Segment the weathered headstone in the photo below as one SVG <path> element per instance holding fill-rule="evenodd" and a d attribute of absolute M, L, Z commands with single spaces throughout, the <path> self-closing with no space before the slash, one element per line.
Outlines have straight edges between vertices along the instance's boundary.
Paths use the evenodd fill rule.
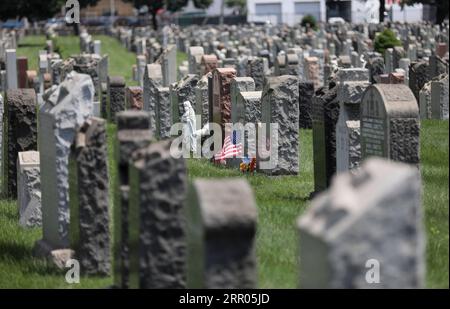
<path fill-rule="evenodd" d="M 348 170 L 356 169 L 359 165 L 361 156 L 360 139 L 360 103 L 365 90 L 370 85 L 369 78 L 369 71 L 366 69 L 361 69 L 342 69 L 337 72 L 339 83 L 337 93 L 337 99 L 340 105 L 338 121 L 336 125 L 336 172 L 342 172 Z"/>
<path fill-rule="evenodd" d="M 218 68 L 218 60 L 216 55 L 212 54 L 210 55 L 203 55 L 201 61 L 201 75 L 205 75 L 211 72 L 215 69 Z"/>
<path fill-rule="evenodd" d="M 174 158 L 170 153 L 171 140 L 151 144 L 150 146 L 134 152 L 129 171 L 129 178 L 130 191 L 129 204 L 130 266 L 130 288 L 184 288 L 186 284 L 186 233 L 185 206 L 187 179 L 186 164 L 183 158 Z"/>
<path fill-rule="evenodd" d="M 429 77 L 428 66 L 429 66 L 427 62 L 423 61 L 419 62 L 415 62 L 411 63 L 411 64 L 409 72 L 409 86 L 413 93 L 417 101 L 419 100 L 419 93 L 425 84 L 426 83 L 432 78 Z"/>
<path fill-rule="evenodd" d="M 92 117 L 87 119 L 77 131 L 72 146 L 69 163 L 70 221 L 70 237 L 71 247 L 75 252 L 75 258 L 80 262 L 80 270 L 83 274 L 92 275 L 109 275 L 111 266 L 110 247 L 108 180 L 106 123 L 104 119 Z"/>
<path fill-rule="evenodd" d="M 42 222 L 41 199 L 40 171 L 39 156 L 39 152 L 35 151 L 18 152 L 17 173 L 18 200 L 17 198 L 19 217 L 19 224 L 23 227 L 36 227 L 41 226 Z"/>
<path fill-rule="evenodd" d="M 27 57 L 20 56 L 18 57 L 17 58 L 18 84 L 18 88 L 27 88 L 26 85 L 27 79 L 27 75 L 26 73 L 28 69 L 28 61 Z"/>
<path fill-rule="evenodd" d="M 176 52 L 176 46 L 174 45 L 168 45 L 168 46 L 163 52 L 161 56 L 160 56 L 162 60 L 161 64 L 162 66 L 163 82 L 163 86 L 168 87 L 177 80 L 177 75 Z"/>
<path fill-rule="evenodd" d="M 218 180 L 208 180 L 196 179 L 189 191 L 187 216 L 188 224 L 188 243 L 187 288 L 257 288 L 257 279 L 255 244 L 257 216 L 257 210 L 252 190 L 249 184 L 244 180 L 240 179 Z"/>
<path fill-rule="evenodd" d="M 317 89 L 320 87 L 319 70 L 319 62 L 318 64 L 319 59 L 316 57 L 306 57 L 305 60 L 305 76 L 307 81 L 310 81 L 314 83 L 314 88 Z"/>
<path fill-rule="evenodd" d="M 37 111 L 36 94 L 34 89 L 9 89 L 6 93 L 6 103 L 4 115 L 3 148 L 4 150 L 3 172 L 4 192 L 8 197 L 17 198 L 17 158 L 18 152 L 37 150 Z"/>
<path fill-rule="evenodd" d="M 128 86 L 125 88 L 126 96 L 126 105 L 127 109 L 138 110 L 142 110 L 143 108 L 143 91 L 142 87 L 138 86 Z"/>
<path fill-rule="evenodd" d="M 188 74 L 186 77 L 176 83 L 170 85 L 170 98 L 172 109 L 172 124 L 180 122 L 181 117 L 184 113 L 183 102 L 185 101 L 189 101 L 194 109 L 196 100 L 195 95 L 195 87 L 199 79 L 198 75 Z"/>
<path fill-rule="evenodd" d="M 117 113 L 126 109 L 125 102 L 125 79 L 120 76 L 108 76 L 108 82 L 107 84 L 109 96 L 109 107 L 107 108 L 108 116 L 109 121 L 116 123 L 116 115 Z"/>
<path fill-rule="evenodd" d="M 312 99 L 314 95 L 314 86 L 313 82 L 307 81 L 300 81 L 299 84 L 299 127 L 305 129 L 312 129 L 311 109 L 312 111 Z"/>
<path fill-rule="evenodd" d="M 289 75 L 285 75 L 277 77 L 269 77 L 263 89 L 261 101 L 262 100 L 261 121 L 266 127 L 266 136 L 258 137 L 259 141 L 258 148 L 265 148 L 267 143 L 263 144 L 266 138 L 271 146 L 270 151 L 277 153 L 277 160 L 271 168 L 266 169 L 262 169 L 263 172 L 272 175 L 287 175 L 291 174 L 296 175 L 299 171 L 299 149 L 298 138 L 299 120 L 298 77 Z M 272 122 L 278 125 L 278 132 L 270 132 Z M 278 143 L 272 146 L 272 138 L 278 134 Z M 260 155 L 260 149 L 257 154 Z"/>
<path fill-rule="evenodd" d="M 431 96 L 430 100 L 431 108 L 431 118 L 436 119 L 449 120 L 449 79 L 447 74 L 444 78 L 437 81 L 431 81 Z"/>
<path fill-rule="evenodd" d="M 151 130 L 156 130 L 156 114 L 157 88 L 162 86 L 162 73 L 161 64 L 154 63 L 145 66 L 143 94 L 144 101 L 143 110 L 148 111 L 150 115 Z"/>
<path fill-rule="evenodd" d="M 157 100 L 156 103 L 156 114 L 155 121 L 156 119 L 155 128 L 155 137 L 158 139 L 165 139 L 170 137 L 170 131 L 172 123 L 172 113 L 170 98 L 170 91 L 169 87 L 160 87 L 156 89 Z"/>
<path fill-rule="evenodd" d="M 247 70 L 247 76 L 251 77 L 254 79 L 255 83 L 255 90 L 258 91 L 262 91 L 264 84 L 265 73 L 264 68 L 264 63 L 263 58 L 257 57 L 252 57 L 248 59 Z"/>
<path fill-rule="evenodd" d="M 361 102 L 361 146 L 363 159 L 373 156 L 385 157 L 391 160 L 419 165 L 419 140 L 420 126 L 418 105 L 414 95 L 407 85 L 377 84 L 369 87 L 365 93 Z"/>
<path fill-rule="evenodd" d="M 118 165 L 118 172 L 115 186 L 116 190 L 114 213 L 114 286 L 121 288 L 129 288 L 129 231 L 128 227 L 129 221 L 129 177 L 128 173 L 129 167 L 129 161 L 133 152 L 149 145 L 152 139 L 152 135 L 150 129 L 150 120 L 148 112 L 130 110 L 117 113 L 117 135 L 115 149 L 116 164 Z"/>
<path fill-rule="evenodd" d="M 317 90 L 313 99 L 312 117 L 313 129 L 313 149 L 314 171 L 314 184 L 315 192 L 319 192 L 326 189 L 329 185 L 332 177 L 336 170 L 336 124 L 338 120 L 339 110 L 339 103 L 337 99 L 337 87 L 333 81 L 328 87 L 324 87 Z"/>
<path fill-rule="evenodd" d="M 211 76 L 211 73 L 208 73 L 201 78 L 197 83 L 194 90 L 195 94 L 196 101 L 195 106 L 195 111 L 197 115 L 200 115 L 201 127 L 202 127 L 209 122 L 209 109 L 208 86 L 208 76 Z"/>
<path fill-rule="evenodd" d="M 43 241 L 37 241 L 37 250 L 41 252 L 40 248 L 46 253 L 54 249 L 69 248 L 69 218 L 70 214 L 69 201 L 68 163 L 71 145 L 76 135 L 76 131 L 92 113 L 93 107 L 94 88 L 91 77 L 85 74 L 79 74 L 72 71 L 61 84 L 46 92 L 44 96 L 45 104 L 41 107 L 39 115 L 39 128 L 38 133 L 41 170 Z"/>
<path fill-rule="evenodd" d="M 418 170 L 407 165 L 389 162 L 379 159 L 371 159 L 363 164 L 357 174 L 345 173 L 337 176 L 329 190 L 313 200 L 311 208 L 298 221 L 300 236 L 300 287 L 305 288 L 423 288 L 425 268 L 425 248 L 421 200 L 421 185 Z"/>
<path fill-rule="evenodd" d="M 234 107 L 237 101 L 238 96 L 240 92 L 249 91 L 255 91 L 255 84 L 254 80 L 250 77 L 234 77 L 231 81 L 230 85 L 231 107 L 231 114 L 233 110 L 233 108 Z"/>
<path fill-rule="evenodd" d="M 199 46 L 190 46 L 189 49 L 188 57 L 189 65 L 188 63 L 189 74 L 200 74 L 201 69 L 200 67 L 203 55 L 204 55 L 204 51 L 203 47 Z"/>

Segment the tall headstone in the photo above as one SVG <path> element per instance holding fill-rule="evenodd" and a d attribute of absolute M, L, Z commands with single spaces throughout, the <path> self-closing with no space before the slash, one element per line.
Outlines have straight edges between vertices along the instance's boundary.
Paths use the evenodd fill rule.
<path fill-rule="evenodd" d="M 162 72 L 161 65 L 156 63 L 145 65 L 144 79 L 143 94 L 144 101 L 143 110 L 148 111 L 150 115 L 150 119 L 151 129 L 154 130 L 156 129 L 156 114 L 157 88 L 162 86 Z"/>
<path fill-rule="evenodd" d="M 339 103 L 337 99 L 337 87 L 334 81 L 327 87 L 323 87 L 317 90 L 313 99 L 312 117 L 313 127 L 313 149 L 314 171 L 314 184 L 315 192 L 319 192 L 325 190 L 329 185 L 332 177 L 336 170 L 336 125 L 338 120 L 339 110 Z"/>
<path fill-rule="evenodd" d="M 309 81 L 300 81 L 299 84 L 299 127 L 305 129 L 312 129 L 312 115 L 311 117 L 312 109 L 312 99 L 314 95 L 314 86 L 313 82 Z"/>
<path fill-rule="evenodd" d="M 263 89 L 261 101 L 262 105 L 261 120 L 262 124 L 266 126 L 266 136 L 258 137 L 258 148 L 265 148 L 268 143 L 272 147 L 277 147 L 269 150 L 277 154 L 277 159 L 274 166 L 268 169 L 262 169 L 263 172 L 272 175 L 297 175 L 299 171 L 299 143 L 298 138 L 299 118 L 298 77 L 289 75 L 274 77 L 269 77 Z M 278 125 L 278 132 L 270 132 L 272 122 Z M 278 143 L 273 143 L 272 138 L 278 134 Z M 264 144 L 265 139 L 269 142 Z M 261 150 L 258 149 L 258 156 Z"/>
<path fill-rule="evenodd" d="M 188 230 L 187 288 L 257 288 L 257 280 L 255 242 L 257 218 L 257 209 L 252 190 L 247 181 L 240 179 L 218 180 L 210 180 L 196 179 L 189 190 L 187 213 Z"/>
<path fill-rule="evenodd" d="M 17 61 L 18 81 L 18 88 L 27 88 L 26 85 L 27 79 L 27 75 L 26 73 L 28 69 L 28 61 L 27 57 L 22 56 L 18 56 L 20 57 L 17 57 Z"/>
<path fill-rule="evenodd" d="M 111 266 L 109 218 L 108 173 L 108 157 L 106 131 L 106 120 L 92 117 L 87 119 L 77 131 L 72 146 L 69 163 L 70 221 L 70 237 L 71 247 L 75 252 L 75 258 L 80 262 L 80 270 L 83 274 L 92 275 L 109 275 Z"/>
<path fill-rule="evenodd" d="M 355 169 L 359 166 L 361 156 L 360 139 L 360 103 L 365 90 L 370 85 L 369 78 L 369 71 L 365 69 L 356 68 L 358 69 L 342 69 L 337 72 L 339 83 L 337 93 L 337 99 L 340 105 L 338 121 L 336 125 L 336 171 L 339 172 Z"/>
<path fill-rule="evenodd" d="M 257 57 L 252 57 L 248 59 L 247 70 L 247 76 L 251 77 L 254 79 L 255 83 L 255 90 L 258 91 L 262 91 L 264 84 L 265 72 L 264 67 L 264 63 L 263 58 Z"/>
<path fill-rule="evenodd" d="M 60 85 L 46 92 L 44 97 L 45 103 L 41 108 L 39 114 L 39 128 L 38 132 L 41 172 L 43 240 L 36 245 L 46 252 L 53 249 L 69 248 L 69 225 L 70 221 L 68 168 L 70 147 L 76 135 L 76 131 L 93 112 L 94 87 L 90 75 L 80 74 L 72 71 Z"/>
<path fill-rule="evenodd" d="M 420 160 L 419 141 L 420 125 L 418 105 L 413 93 L 408 86 L 403 85 L 377 84 L 369 87 L 362 98 L 361 105 L 361 147 L 363 159 L 373 156 L 384 157 L 394 161 L 398 161 L 418 165 Z"/>
<path fill-rule="evenodd" d="M 203 55 L 201 61 L 201 75 L 205 75 L 211 72 L 215 69 L 218 68 L 218 60 L 216 55 L 212 54 L 210 55 Z"/>
<path fill-rule="evenodd" d="M 411 63 L 410 69 L 409 72 L 409 86 L 413 93 L 417 101 L 419 101 L 419 93 L 420 91 L 423 87 L 430 79 L 428 69 L 429 66 L 427 62 L 423 61 L 419 62 L 415 62 Z"/>
<path fill-rule="evenodd" d="M 130 189 L 129 206 L 130 264 L 130 288 L 184 288 L 186 284 L 186 236 L 185 203 L 187 187 L 187 179 L 186 164 L 183 158 L 174 158 L 170 153 L 171 140 L 154 143 L 134 153 L 129 171 L 129 181 Z"/>
<path fill-rule="evenodd" d="M 126 110 L 125 101 L 125 79 L 120 76 L 108 76 L 108 80 L 107 84 L 109 96 L 109 100 L 108 101 L 109 107 L 107 108 L 108 116 L 109 121 L 116 123 L 116 113 Z"/>
<path fill-rule="evenodd" d="M 190 48 L 189 46 L 188 60 L 188 64 L 189 74 L 197 74 L 197 75 L 201 73 L 201 64 L 202 58 L 204 54 L 204 50 L 203 47 L 199 46 L 191 46 Z"/>
<path fill-rule="evenodd" d="M 421 184 L 418 170 L 407 165 L 385 161 L 380 159 L 370 159 L 362 165 L 357 174 L 344 173 L 337 176 L 329 190 L 313 200 L 311 208 L 297 220 L 300 236 L 300 288 L 422 288 L 424 283 L 425 265 L 425 247 L 421 200 Z M 379 272 L 378 281 L 367 272 L 371 269 Z"/>
<path fill-rule="evenodd" d="M 165 139 L 170 137 L 170 131 L 172 124 L 172 112 L 170 98 L 170 91 L 169 87 L 160 87 L 156 89 L 157 100 L 156 103 L 156 114 L 155 121 L 156 119 L 155 128 L 155 137 L 158 139 Z"/>
<path fill-rule="evenodd" d="M 216 123 L 221 125 L 223 132 L 224 130 L 225 123 L 231 123 L 231 90 L 230 88 L 232 79 L 236 76 L 236 70 L 232 68 L 218 68 L 212 72 L 212 106 L 212 122 Z M 222 139 L 225 137 L 223 135 Z"/>
<path fill-rule="evenodd" d="M 231 113 L 233 112 L 233 108 L 236 104 L 238 96 L 240 92 L 249 91 L 255 91 L 255 84 L 254 80 L 250 77 L 236 77 L 231 80 L 230 88 L 231 102 Z"/>
<path fill-rule="evenodd" d="M 17 176 L 18 198 L 17 200 L 19 216 L 19 224 L 23 227 L 36 227 L 41 226 L 42 222 L 41 197 L 39 152 L 35 151 L 18 152 L 17 171 Z"/>
<path fill-rule="evenodd" d="M 447 73 L 444 78 L 437 81 L 431 81 L 431 97 L 430 101 L 431 107 L 431 117 L 434 119 L 449 120 L 449 78 Z"/>
<path fill-rule="evenodd" d="M 6 103 L 4 115 L 3 147 L 4 151 L 3 172 L 4 192 L 8 197 L 17 198 L 17 160 L 18 152 L 37 150 L 37 113 L 36 94 L 34 89 L 9 89 L 6 93 Z"/>
<path fill-rule="evenodd" d="M 168 87 L 177 80 L 177 72 L 176 53 L 177 53 L 175 45 L 168 45 L 168 46 L 163 52 L 161 56 L 162 58 L 162 66 L 163 82 L 163 86 Z"/>
<path fill-rule="evenodd" d="M 208 76 L 211 76 L 211 73 L 208 73 L 201 78 L 197 83 L 194 90 L 195 94 L 196 101 L 195 106 L 195 111 L 197 115 L 200 115 L 201 127 L 202 127 L 209 122 L 209 109 L 208 86 Z"/>
<path fill-rule="evenodd" d="M 117 133 L 115 149 L 115 155 L 117 167 L 117 177 L 115 186 L 114 225 L 114 286 L 121 288 L 129 288 L 129 231 L 128 227 L 129 223 L 129 190 L 130 192 L 128 171 L 129 169 L 129 161 L 133 152 L 149 145 L 152 139 L 152 135 L 150 129 L 150 120 L 148 112 L 130 110 L 117 113 Z"/>
<path fill-rule="evenodd" d="M 17 89 L 18 87 L 18 79 L 16 51 L 15 49 L 8 49 L 5 51 L 6 57 L 5 55 L 6 63 L 6 89 Z"/>

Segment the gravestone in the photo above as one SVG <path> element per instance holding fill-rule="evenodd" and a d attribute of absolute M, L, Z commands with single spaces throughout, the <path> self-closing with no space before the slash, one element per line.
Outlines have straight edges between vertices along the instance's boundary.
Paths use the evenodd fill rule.
<path fill-rule="evenodd" d="M 208 76 L 212 75 L 210 72 L 201 78 L 197 83 L 194 89 L 196 101 L 195 106 L 195 111 L 196 115 L 200 115 L 201 123 L 201 127 L 202 127 L 209 122 L 209 114 L 208 83 Z"/>
<path fill-rule="evenodd" d="M 71 247 L 75 252 L 75 258 L 79 261 L 81 273 L 89 275 L 109 275 L 111 266 L 110 247 L 108 179 L 108 157 L 106 131 L 106 120 L 92 117 L 87 119 L 77 131 L 72 146 L 69 163 L 70 209 L 70 235 Z"/>
<path fill-rule="evenodd" d="M 389 162 L 379 159 L 371 159 L 364 163 L 356 174 L 344 173 L 336 176 L 330 189 L 313 200 L 311 208 L 297 220 L 300 237 L 300 288 L 422 288 L 424 283 L 425 263 L 425 247 L 424 232 L 422 223 L 421 190 L 420 176 L 417 169 L 404 164 Z M 379 282 L 369 281 L 375 279 L 370 270 L 379 271 Z"/>
<path fill-rule="evenodd" d="M 4 144 L 3 140 L 4 138 L 3 129 L 4 131 L 4 101 L 1 90 L 0 92 L 0 172 L 3 176 L 3 166 Z M 3 177 L 0 177 L 0 181 L 1 187 L 2 189 L 4 185 L 3 181 Z"/>
<path fill-rule="evenodd" d="M 256 254 L 255 247 L 257 209 L 252 190 L 247 181 L 241 179 L 211 180 L 195 179 L 189 189 L 187 212 L 187 232 L 188 244 L 187 249 L 188 253 L 187 262 L 187 288 L 257 288 Z"/>
<path fill-rule="evenodd" d="M 314 85 L 314 89 L 318 89 L 320 87 L 319 68 L 319 59 L 316 57 L 306 57 L 305 60 L 305 76 L 307 81 L 311 81 Z"/>
<path fill-rule="evenodd" d="M 144 102 L 143 109 L 149 112 L 150 116 L 151 129 L 154 130 L 156 129 L 156 118 L 156 108 L 157 94 L 157 88 L 162 86 L 162 72 L 161 65 L 154 63 L 145 66 L 144 80 L 143 93 Z"/>
<path fill-rule="evenodd" d="M 243 143 L 243 155 L 249 158 L 256 158 L 256 131 L 257 125 L 261 120 L 261 101 L 262 91 L 244 91 L 239 93 L 236 101 L 232 107 L 232 124 L 241 123 L 244 127 L 245 131 L 243 135 L 242 132 L 235 134 L 236 143 Z M 251 126 L 252 123 L 255 126 Z"/>
<path fill-rule="evenodd" d="M 247 68 L 247 76 L 252 77 L 255 82 L 255 90 L 258 91 L 262 91 L 264 84 L 265 75 L 263 58 L 259 57 L 251 57 L 248 59 Z"/>
<path fill-rule="evenodd" d="M 312 100 L 314 93 L 314 86 L 313 82 L 307 81 L 300 81 L 299 84 L 299 128 L 306 129 L 312 129 L 311 109 L 312 111 Z"/>
<path fill-rule="evenodd" d="M 27 77 L 26 73 L 28 69 L 28 61 L 27 57 L 22 56 L 18 56 L 20 57 L 17 57 L 18 85 L 18 88 L 26 88 Z"/>
<path fill-rule="evenodd" d="M 339 110 L 339 103 L 337 99 L 337 87 L 334 81 L 327 87 L 323 87 L 317 90 L 313 99 L 312 115 L 313 137 L 313 150 L 314 172 L 314 184 L 315 192 L 319 192 L 326 189 L 329 186 L 331 178 L 336 170 L 336 125 L 338 120 Z"/>
<path fill-rule="evenodd" d="M 170 153 L 171 140 L 154 143 L 138 151 L 134 152 L 129 171 L 130 198 L 129 204 L 130 266 L 130 288 L 184 288 L 186 284 L 186 225 L 184 204 L 186 197 L 187 175 L 186 164 L 183 158 L 174 158 Z"/>
<path fill-rule="evenodd" d="M 18 152 L 17 171 L 17 188 L 18 186 L 17 200 L 19 216 L 19 225 L 23 227 L 36 227 L 41 226 L 42 222 L 41 199 L 40 169 L 39 158 L 39 152 L 35 151 Z"/>
<path fill-rule="evenodd" d="M 17 67 L 16 50 L 14 49 L 8 49 L 5 51 L 5 55 L 6 63 L 5 61 L 6 69 L 6 89 L 17 89 L 18 87 L 18 80 Z"/>
<path fill-rule="evenodd" d="M 170 95 L 170 91 L 169 87 L 160 87 L 156 89 L 157 93 L 156 112 L 155 135 L 157 139 L 165 139 L 170 137 L 170 130 L 172 123 L 171 112 Z"/>
<path fill-rule="evenodd" d="M 378 76 L 383 75 L 385 70 L 384 61 L 382 57 L 370 57 L 366 65 L 366 68 L 369 69 L 370 75 L 370 81 L 371 83 L 375 83 L 379 82 L 379 80 Z"/>
<path fill-rule="evenodd" d="M 365 93 L 361 102 L 361 147 L 363 159 L 373 156 L 384 157 L 394 161 L 398 161 L 418 165 L 420 160 L 419 157 L 419 140 L 420 126 L 418 105 L 414 95 L 407 85 L 377 84 L 369 87 Z"/>
<path fill-rule="evenodd" d="M 128 174 L 129 166 L 129 161 L 133 152 L 149 145 L 152 139 L 152 135 L 150 129 L 150 122 L 149 113 L 142 111 L 129 110 L 117 113 L 117 131 L 115 149 L 115 161 L 117 165 L 117 177 L 115 187 L 114 226 L 114 285 L 119 288 L 129 288 L 129 231 L 128 227 L 129 221 L 129 178 Z"/>
<path fill-rule="evenodd" d="M 431 84 L 431 115 L 433 119 L 448 120 L 449 118 L 449 80 L 448 73 L 445 77 L 437 81 L 432 81 Z"/>
<path fill-rule="evenodd" d="M 116 121 L 116 115 L 117 113 L 126 109 L 125 102 L 125 79 L 120 76 L 108 76 L 108 82 L 107 84 L 109 96 L 108 119 L 115 124 Z"/>
<path fill-rule="evenodd" d="M 6 103 L 4 115 L 3 147 L 4 151 L 3 164 L 3 178 L 4 192 L 8 197 L 17 198 L 17 160 L 18 152 L 37 150 L 37 117 L 36 94 L 34 89 L 10 89 L 6 91 Z"/>
<path fill-rule="evenodd" d="M 249 91 L 255 91 L 255 84 L 254 80 L 250 77 L 234 77 L 231 81 L 230 85 L 231 105 L 231 114 L 233 111 L 233 106 L 235 106 L 237 101 L 238 96 L 240 92 Z"/>
<path fill-rule="evenodd" d="M 177 74 L 176 53 L 177 53 L 175 45 L 168 45 L 166 49 L 163 52 L 160 57 L 161 61 L 163 78 L 163 86 L 168 87 L 177 80 Z"/>
<path fill-rule="evenodd" d="M 201 61 L 201 74 L 202 76 L 207 74 L 211 72 L 215 69 L 218 68 L 218 60 L 216 55 L 212 54 L 210 55 L 203 55 Z"/>
<path fill-rule="evenodd" d="M 212 105 L 210 105 L 212 108 L 212 122 L 219 124 L 222 128 L 222 132 L 226 133 L 222 137 L 222 141 L 225 136 L 228 132 L 224 132 L 226 122 L 227 123 L 231 123 L 231 90 L 230 88 L 232 79 L 236 77 L 236 70 L 232 68 L 218 68 L 212 72 Z"/>
<path fill-rule="evenodd" d="M 411 63 L 410 69 L 409 72 L 409 86 L 413 93 L 417 101 L 419 100 L 419 93 L 420 91 L 423 87 L 431 78 L 429 77 L 428 66 L 429 66 L 427 62 L 423 61 L 421 62 L 415 62 Z"/>
<path fill-rule="evenodd" d="M 298 77 L 289 75 L 274 77 L 269 77 L 264 87 L 261 100 L 262 104 L 261 115 L 261 123 L 266 126 L 266 136 L 262 136 L 258 141 L 258 156 L 260 156 L 261 148 L 267 147 L 264 143 L 267 139 L 270 143 L 271 160 L 273 159 L 272 154 L 277 153 L 277 159 L 273 166 L 267 169 L 260 169 L 265 173 L 271 175 L 297 175 L 299 171 L 298 138 L 299 118 Z M 270 132 L 270 128 L 272 123 L 278 124 L 278 132 Z M 272 145 L 272 138 L 278 133 L 278 144 Z M 268 138 L 267 134 L 270 134 Z"/>
<path fill-rule="evenodd" d="M 194 109 L 196 100 L 195 95 L 195 87 L 199 79 L 198 75 L 188 74 L 186 77 L 176 83 L 170 85 L 170 100 L 172 108 L 172 124 L 180 122 L 181 117 L 184 113 L 183 102 L 185 101 L 189 101 Z"/>
<path fill-rule="evenodd" d="M 37 242 L 36 247 L 37 252 L 43 252 L 47 254 L 54 249 L 69 248 L 69 224 L 70 220 L 69 197 L 68 166 L 70 147 L 76 135 L 76 131 L 93 112 L 94 87 L 90 75 L 71 72 L 61 84 L 46 92 L 44 96 L 45 103 L 41 108 L 39 114 L 39 128 L 38 132 L 41 173 L 43 240 Z"/>
<path fill-rule="evenodd" d="M 138 110 L 138 111 L 143 109 L 143 91 L 142 87 L 138 86 L 128 86 L 125 88 L 126 98 L 126 108 L 129 109 L 134 110 Z"/>
<path fill-rule="evenodd" d="M 204 50 L 203 47 L 199 46 L 191 46 L 190 48 L 189 46 L 188 60 L 188 64 L 189 74 L 197 74 L 197 75 L 201 73 L 201 64 L 202 58 L 204 54 Z"/>
<path fill-rule="evenodd" d="M 338 121 L 336 125 L 336 172 L 342 172 L 348 170 L 356 169 L 359 165 L 361 156 L 360 139 L 360 103 L 365 90 L 370 85 L 369 78 L 369 71 L 366 69 L 340 69 L 337 73 L 339 81 L 337 92 L 337 99 L 340 105 L 339 112 Z"/>

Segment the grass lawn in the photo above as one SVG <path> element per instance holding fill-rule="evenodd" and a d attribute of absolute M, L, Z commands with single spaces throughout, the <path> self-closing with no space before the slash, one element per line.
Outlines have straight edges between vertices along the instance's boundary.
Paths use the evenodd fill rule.
<path fill-rule="evenodd" d="M 258 208 L 257 254 L 258 262 L 259 286 L 263 288 L 293 288 L 297 287 L 299 277 L 297 263 L 298 240 L 294 221 L 309 205 L 308 197 L 313 188 L 312 130 L 300 130 L 300 172 L 298 176 L 269 177 L 259 174 L 252 176 L 243 176 L 237 171 L 214 166 L 207 161 L 188 159 L 188 174 L 190 180 L 197 177 L 246 177 L 254 190 Z M 421 168 L 424 188 L 423 203 L 427 236 L 427 275 L 426 286 L 430 288 L 449 288 L 449 268 L 448 181 L 449 130 L 448 122 L 427 120 L 422 122 L 421 133 Z M 111 278 L 81 278 L 80 285 L 70 285 L 64 282 L 64 274 L 49 267 L 45 262 L 32 257 L 31 250 L 34 243 L 42 234 L 40 229 L 25 230 L 19 227 L 16 201 L 0 200 L 0 287 L 57 287 L 61 288 L 104 287 L 112 282 Z M 131 65 L 135 63 L 134 56 L 123 49 L 114 39 L 102 36 L 102 51 L 110 54 L 110 73 L 126 76 L 131 73 Z M 108 124 L 108 135 L 110 183 L 115 176 L 113 156 L 112 152 L 116 126 Z M 57 38 L 64 55 L 70 55 L 78 51 L 78 40 L 70 38 Z M 19 53 L 33 57 L 34 49 L 36 56 L 40 46 L 32 47 L 28 46 L 19 47 Z M 45 39 L 33 37 L 23 40 L 27 42 L 45 42 Z M 128 62 L 114 58 L 127 56 Z M 178 62 L 186 56 L 179 53 Z"/>

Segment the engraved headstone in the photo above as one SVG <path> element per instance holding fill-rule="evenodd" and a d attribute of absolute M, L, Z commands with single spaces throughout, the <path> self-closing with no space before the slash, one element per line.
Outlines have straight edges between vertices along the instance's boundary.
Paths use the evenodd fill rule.
<path fill-rule="evenodd" d="M 35 151 L 18 152 L 17 173 L 18 200 L 17 198 L 19 217 L 19 224 L 23 227 L 37 227 L 42 225 L 41 197 L 40 174 L 39 152 Z"/>

